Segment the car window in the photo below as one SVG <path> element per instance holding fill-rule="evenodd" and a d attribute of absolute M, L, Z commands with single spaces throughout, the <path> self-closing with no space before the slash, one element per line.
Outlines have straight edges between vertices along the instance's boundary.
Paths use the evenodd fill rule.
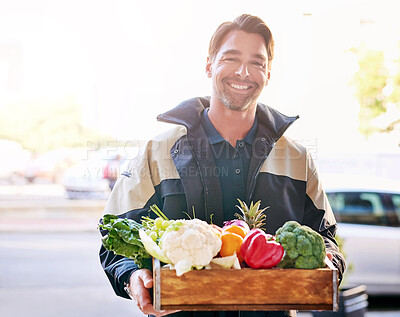
<path fill-rule="evenodd" d="M 327 195 L 333 210 L 338 221 L 344 223 L 349 223 L 373 225 L 386 225 L 385 213 L 382 200 L 382 196 L 378 193 L 354 192 L 338 192 L 334 193 L 328 193 Z"/>
<path fill-rule="evenodd" d="M 383 216 L 385 212 L 384 211 L 384 207 L 382 201 L 382 199 L 380 195 L 376 193 L 361 193 L 359 196 L 362 202 L 366 201 L 368 205 L 371 209 L 374 214 L 376 215 Z"/>
<path fill-rule="evenodd" d="M 400 219 L 400 194 L 392 194 L 391 196 L 393 205 L 396 213 L 399 219 Z"/>

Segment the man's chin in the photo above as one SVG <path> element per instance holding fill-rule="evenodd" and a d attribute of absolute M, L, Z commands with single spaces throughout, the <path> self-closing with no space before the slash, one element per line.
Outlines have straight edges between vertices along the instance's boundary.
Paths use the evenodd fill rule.
<path fill-rule="evenodd" d="M 244 111 L 248 109 L 251 105 L 253 102 L 252 98 L 251 100 L 245 99 L 247 100 L 231 100 L 227 98 L 222 98 L 222 100 L 221 100 L 225 106 L 229 109 L 233 111 Z"/>
<path fill-rule="evenodd" d="M 247 110 L 249 107 L 249 105 L 238 106 L 234 105 L 233 106 L 231 105 L 226 105 L 228 109 L 233 110 L 231 111 L 236 111 L 241 112 Z"/>

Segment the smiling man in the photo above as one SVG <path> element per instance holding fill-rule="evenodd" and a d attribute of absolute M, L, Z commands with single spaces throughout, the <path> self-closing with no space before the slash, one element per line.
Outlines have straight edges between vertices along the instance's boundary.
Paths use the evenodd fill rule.
<path fill-rule="evenodd" d="M 269 62 L 272 57 L 269 57 L 264 39 L 260 34 L 254 33 L 250 33 L 240 30 L 231 31 L 223 37 L 220 49 L 216 52 L 210 47 L 209 57 L 207 61 L 206 70 L 208 77 L 212 78 L 213 84 L 209 110 L 208 115 L 211 121 L 223 138 L 235 148 L 237 140 L 241 139 L 247 134 L 254 122 L 257 100 L 263 89 L 267 85 L 270 75 Z"/>
<path fill-rule="evenodd" d="M 267 85 L 270 73 L 267 50 L 261 35 L 257 34 L 250 34 L 240 30 L 231 33 L 226 39 L 215 56 L 209 56 L 206 68 L 208 76 L 213 78 L 213 86 L 211 104 L 214 105 L 218 104 L 226 106 L 228 109 L 236 111 L 255 110 L 257 100 L 263 89 Z"/>
<path fill-rule="evenodd" d="M 150 205 L 157 204 L 170 219 L 184 218 L 183 211 L 195 210 L 196 217 L 209 222 L 211 214 L 214 224 L 222 225 L 224 221 L 233 219 L 237 210 L 235 206 L 238 198 L 248 203 L 261 200 L 263 207 L 269 206 L 265 231 L 272 234 L 287 221 L 294 220 L 312 228 L 323 236 L 330 259 L 338 269 L 341 278 L 345 268 L 344 260 L 338 249 L 335 237 L 337 225 L 328 201 L 319 181 L 315 165 L 306 149 L 296 142 L 283 135 L 286 130 L 298 117 L 288 117 L 270 107 L 257 102 L 262 91 L 269 81 L 274 44 L 271 32 L 265 23 L 256 16 L 241 15 L 232 22 L 223 23 L 215 32 L 210 42 L 206 68 L 207 75 L 212 81 L 211 97 L 195 98 L 185 101 L 173 109 L 159 116 L 158 120 L 174 125 L 171 130 L 151 140 L 118 179 L 105 208 L 105 213 L 110 213 L 140 221 L 141 216 L 148 215 Z M 138 269 L 133 260 L 115 255 L 102 247 L 100 253 L 101 263 L 117 295 L 133 299 L 143 313 L 158 316 L 172 314 L 179 316 L 295 316 L 295 311 L 251 312 L 188 312 L 154 311 L 149 290 L 153 284 L 151 269 Z"/>

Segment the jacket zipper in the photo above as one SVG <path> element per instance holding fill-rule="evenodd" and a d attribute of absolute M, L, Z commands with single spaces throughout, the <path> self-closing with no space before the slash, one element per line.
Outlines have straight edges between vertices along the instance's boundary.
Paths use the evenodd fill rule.
<path fill-rule="evenodd" d="M 257 167 L 255 175 L 251 183 L 251 189 L 249 193 L 248 201 L 250 202 L 254 192 L 256 180 L 259 174 L 259 172 L 261 168 L 268 156 L 267 154 L 261 161 L 260 161 Z M 294 121 L 298 119 L 299 116 L 295 116 L 297 117 L 292 121 L 287 124 L 281 131 L 279 134 L 279 135 L 273 143 L 271 149 L 269 153 L 271 152 L 276 144 L 277 141 L 281 138 L 288 128 L 292 125 Z"/>
<path fill-rule="evenodd" d="M 254 192 L 256 181 L 257 176 L 258 178 L 259 172 L 262 166 L 266 159 L 266 157 L 262 160 L 261 160 L 257 167 L 255 175 L 253 179 L 252 180 L 251 185 L 251 189 L 249 193 L 248 202 L 250 202 Z"/>

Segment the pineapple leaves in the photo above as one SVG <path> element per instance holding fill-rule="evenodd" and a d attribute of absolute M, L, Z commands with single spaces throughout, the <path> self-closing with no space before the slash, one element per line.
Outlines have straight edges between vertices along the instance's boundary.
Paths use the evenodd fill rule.
<path fill-rule="evenodd" d="M 240 220 L 244 221 L 249 225 L 250 229 L 259 228 L 265 230 L 263 227 L 264 227 L 266 223 L 266 216 L 264 213 L 265 210 L 269 208 L 269 207 L 264 208 L 260 210 L 261 201 L 256 202 L 255 205 L 252 201 L 248 207 L 247 204 L 239 199 L 238 198 L 239 205 L 235 205 L 239 210 L 241 214 L 237 213 L 235 213 L 235 217 Z"/>

